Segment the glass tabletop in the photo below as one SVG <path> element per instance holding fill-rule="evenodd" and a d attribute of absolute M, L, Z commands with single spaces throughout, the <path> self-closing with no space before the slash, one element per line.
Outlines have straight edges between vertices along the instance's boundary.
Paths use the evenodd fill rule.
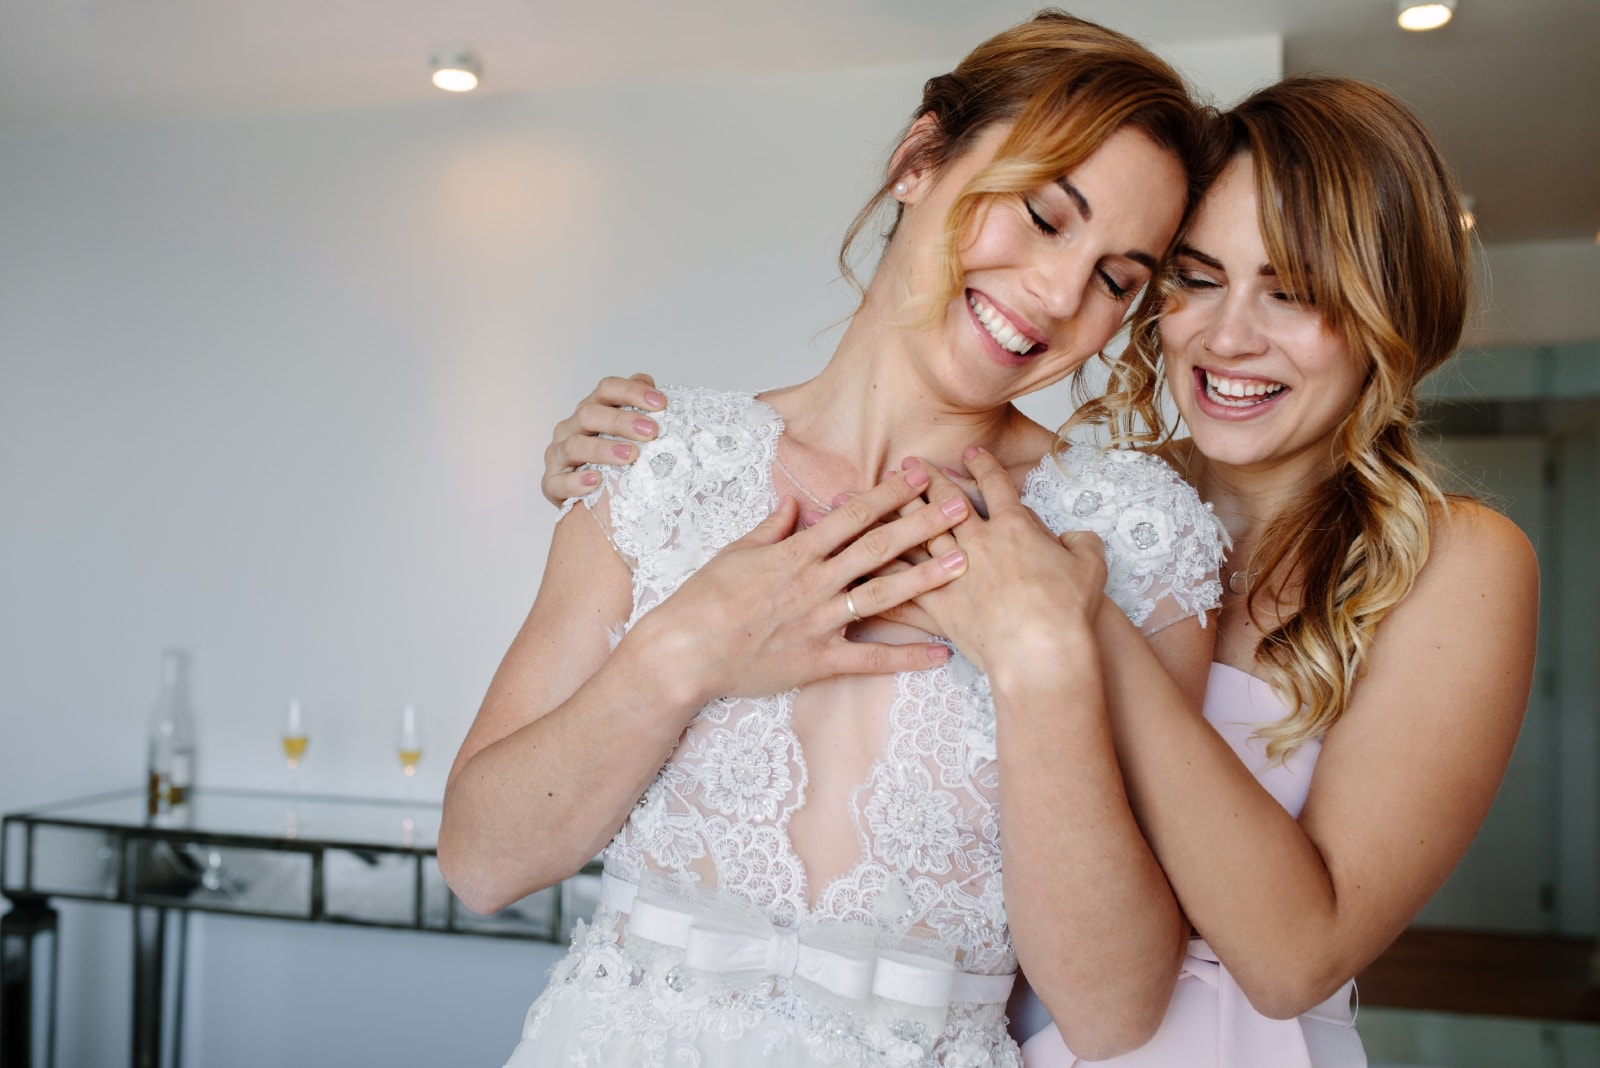
<path fill-rule="evenodd" d="M 270 842 L 424 852 L 435 852 L 441 815 L 441 805 L 394 800 L 204 788 L 192 791 L 190 799 L 166 813 L 151 814 L 145 790 L 135 789 L 31 808 L 7 815 L 7 821 L 72 825 L 113 830 L 137 830 L 227 838 L 250 838 Z"/>
<path fill-rule="evenodd" d="M 487 917 L 471 913 L 448 891 L 435 857 L 442 806 L 406 801 L 203 788 L 170 811 L 151 813 L 144 789 L 135 789 L 42 806 L 5 815 L 0 860 L 0 891 L 10 898 L 63 898 L 321 922 L 338 922 L 564 941 L 574 918 L 589 914 L 598 895 L 597 865 Z"/>

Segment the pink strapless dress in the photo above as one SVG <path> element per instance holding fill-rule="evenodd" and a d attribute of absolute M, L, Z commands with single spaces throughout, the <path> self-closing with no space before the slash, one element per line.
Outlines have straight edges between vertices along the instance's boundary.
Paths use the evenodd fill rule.
<path fill-rule="evenodd" d="M 1097 1064 L 1126 1068 L 1365 1068 L 1368 1062 L 1354 1026 L 1354 980 L 1347 983 L 1334 996 L 1299 1018 L 1278 1021 L 1257 1013 L 1203 939 L 1192 939 L 1171 1003 L 1156 1036 L 1139 1050 Z M 1284 808 L 1297 818 L 1306 799 L 1321 743 L 1308 742 L 1283 762 L 1268 762 L 1262 741 L 1250 737 L 1258 725 L 1282 718 L 1287 711 L 1265 681 L 1224 664 L 1211 664 L 1203 714 Z M 1068 1049 L 1040 1003 L 1029 992 L 1013 1002 L 1013 1032 L 1021 1039 L 1025 1068 L 1065 1068 L 1087 1064 Z"/>

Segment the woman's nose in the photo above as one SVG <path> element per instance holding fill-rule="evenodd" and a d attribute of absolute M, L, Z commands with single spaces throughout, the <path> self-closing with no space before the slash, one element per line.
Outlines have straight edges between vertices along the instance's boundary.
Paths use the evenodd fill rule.
<path fill-rule="evenodd" d="M 1071 320 L 1079 313 L 1086 290 L 1093 281 L 1094 263 L 1087 262 L 1087 257 L 1068 255 L 1054 258 L 1038 267 L 1030 283 L 1030 288 L 1047 314 L 1059 321 Z"/>
<path fill-rule="evenodd" d="M 1203 348 L 1215 355 L 1225 357 L 1257 354 L 1264 348 L 1264 339 L 1254 307 L 1244 294 L 1232 294 L 1218 305 L 1216 314 L 1202 335 Z"/>

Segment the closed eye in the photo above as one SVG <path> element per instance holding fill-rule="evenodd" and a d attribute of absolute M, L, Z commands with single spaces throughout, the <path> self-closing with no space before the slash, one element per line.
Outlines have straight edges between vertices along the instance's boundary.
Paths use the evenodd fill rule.
<path fill-rule="evenodd" d="M 1122 301 L 1128 299 L 1134 287 L 1120 284 L 1112 274 L 1103 269 L 1098 272 L 1102 282 L 1115 300 Z"/>
<path fill-rule="evenodd" d="M 1220 288 L 1219 283 L 1206 276 L 1181 271 L 1176 274 L 1176 282 L 1179 287 L 1187 290 L 1196 291 Z"/>
<path fill-rule="evenodd" d="M 1033 224 L 1043 233 L 1048 236 L 1055 236 L 1059 234 L 1059 229 L 1048 222 L 1038 213 L 1031 201 L 1024 200 L 1024 202 Z"/>

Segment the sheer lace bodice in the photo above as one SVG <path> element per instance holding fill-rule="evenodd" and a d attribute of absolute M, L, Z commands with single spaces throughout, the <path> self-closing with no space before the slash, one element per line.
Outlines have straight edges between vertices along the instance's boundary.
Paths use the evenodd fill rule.
<path fill-rule="evenodd" d="M 1003 1063 L 1016 1052 L 1003 1032 L 1003 1003 L 1015 965 L 1002 897 L 994 707 L 985 678 L 958 652 L 943 667 L 893 676 L 837 678 L 767 698 L 714 700 L 698 713 L 606 852 L 607 900 L 557 980 L 593 984 L 595 969 L 629 978 L 610 993 L 605 1028 L 641 1034 L 680 1030 L 687 1016 L 723 1034 L 785 1023 L 799 1041 L 861 1064 Z M 635 623 L 722 547 L 760 523 L 777 503 L 771 476 L 782 425 L 774 410 L 748 395 L 673 389 L 659 433 L 630 468 L 610 471 L 588 503 L 633 572 Z M 1106 540 L 1112 596 L 1136 623 L 1159 626 L 1217 603 L 1218 529 L 1191 489 L 1154 457 L 1081 448 L 1044 461 L 1028 477 L 1023 498 L 1054 529 L 1093 529 Z"/>

